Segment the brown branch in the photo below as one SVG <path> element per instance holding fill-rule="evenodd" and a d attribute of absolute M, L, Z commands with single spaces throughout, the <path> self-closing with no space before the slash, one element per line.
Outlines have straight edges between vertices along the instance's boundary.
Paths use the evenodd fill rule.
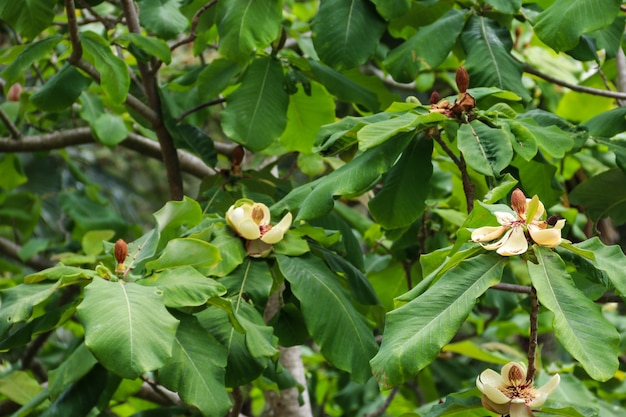
<path fill-rule="evenodd" d="M 166 169 L 169 189 L 171 199 L 176 200 L 180 200 L 184 197 L 183 182 L 181 172 L 180 163 L 173 139 L 163 123 L 162 110 L 155 74 L 146 63 L 137 60 L 137 65 L 141 74 L 149 107 L 157 114 L 157 118 L 151 121 L 151 125 L 156 134 L 161 147 L 163 161 Z M 131 33 L 141 34 L 141 29 L 135 3 L 131 0 L 122 0 L 122 6 L 127 25 Z"/>
<path fill-rule="evenodd" d="M 223 98 L 217 98 L 219 99 L 212 100 L 208 102 L 206 102 L 196 106 L 189 109 L 180 114 L 176 119 L 177 123 L 181 121 L 189 115 L 195 112 L 210 106 L 223 103 L 227 100 Z"/>
<path fill-rule="evenodd" d="M 97 143 L 89 127 L 82 127 L 57 132 L 25 137 L 19 141 L 12 140 L 5 138 L 0 138 L 0 152 L 28 152 L 45 151 L 86 144 Z M 129 133 L 127 138 L 119 144 L 120 145 L 155 159 L 162 160 L 162 151 L 159 143 L 135 133 Z M 180 165 L 182 170 L 195 176 L 201 179 L 216 174 L 214 170 L 206 165 L 200 158 L 184 150 L 177 150 L 178 157 L 180 161 Z M 225 146 L 219 146 L 218 148 L 228 152 L 230 148 Z"/>
<path fill-rule="evenodd" d="M 537 338 L 538 334 L 538 316 L 539 304 L 535 287 L 531 286 L 530 297 L 531 301 L 530 322 L 529 344 L 528 349 L 528 360 L 527 381 L 533 381 L 536 373 L 536 351 L 538 342 Z"/>
<path fill-rule="evenodd" d="M 8 114 L 1 108 L 0 109 L 0 118 L 9 131 L 11 138 L 15 140 L 19 140 L 20 139 L 22 135 L 20 131 L 10 118 Z"/>
<path fill-rule="evenodd" d="M 170 50 L 174 51 L 173 50 L 187 43 L 191 43 L 196 39 L 197 35 L 196 29 L 200 18 L 203 13 L 211 7 L 217 3 L 217 0 L 212 0 L 204 5 L 198 9 L 192 18 L 189 35 L 186 37 L 178 41 L 170 46 Z"/>
<path fill-rule="evenodd" d="M 396 387 L 392 388 L 388 396 L 385 400 L 385 401 L 380 408 L 366 415 L 366 417 L 379 417 L 383 415 L 389 407 L 395 396 L 398 393 L 399 387 Z"/>
<path fill-rule="evenodd" d="M 610 91 L 573 84 L 569 83 L 547 74 L 543 73 L 527 64 L 524 64 L 524 71 L 550 82 L 570 89 L 579 92 L 594 95 L 612 98 L 620 100 L 626 100 L 626 93 Z"/>
<path fill-rule="evenodd" d="M 473 208 L 474 192 L 474 187 L 468 172 L 466 163 L 462 154 L 458 158 L 454 153 L 447 145 L 441 136 L 438 130 L 437 132 L 431 136 L 434 138 L 444 151 L 458 167 L 461 173 L 463 187 L 466 198 L 467 210 L 469 214 Z"/>

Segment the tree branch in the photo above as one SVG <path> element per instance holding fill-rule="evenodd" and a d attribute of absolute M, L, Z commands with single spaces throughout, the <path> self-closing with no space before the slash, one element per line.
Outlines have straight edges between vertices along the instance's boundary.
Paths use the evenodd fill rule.
<path fill-rule="evenodd" d="M 466 163 L 462 154 L 458 158 L 454 153 L 447 145 L 441 136 L 438 130 L 432 136 L 446 153 L 458 167 L 461 173 L 462 182 L 466 198 L 467 210 L 469 214 L 473 208 L 474 192 L 474 186 L 468 173 Z"/>
<path fill-rule="evenodd" d="M 155 74 L 147 64 L 138 60 L 137 65 L 141 74 L 149 107 L 157 114 L 157 118 L 151 121 L 152 127 L 156 134 L 161 146 L 162 157 L 166 169 L 170 195 L 173 200 L 180 200 L 184 197 L 183 182 L 180 167 L 180 163 L 173 139 L 163 123 L 163 118 L 160 99 Z M 135 3 L 131 0 L 122 0 L 121 2 L 126 22 L 130 32 L 140 34 L 141 28 Z"/>
<path fill-rule="evenodd" d="M 626 93 L 610 91 L 583 86 L 569 83 L 547 74 L 543 73 L 527 64 L 524 64 L 524 71 L 550 82 L 570 89 L 578 92 L 612 98 L 620 100 L 626 100 Z"/>
<path fill-rule="evenodd" d="M 539 306 L 536 289 L 531 285 L 530 297 L 531 301 L 530 322 L 529 342 L 527 359 L 528 357 L 527 380 L 529 381 L 533 381 L 536 373 L 536 351 L 538 342 L 537 338 L 538 334 L 538 312 Z"/>
<path fill-rule="evenodd" d="M 203 5 L 203 6 L 198 9 L 192 18 L 189 35 L 186 37 L 178 41 L 170 46 L 170 50 L 174 51 L 173 50 L 187 43 L 193 42 L 197 36 L 196 29 L 200 18 L 203 13 L 211 7 L 217 3 L 217 0 L 213 0 Z"/>
<path fill-rule="evenodd" d="M 8 129 L 12 139 L 17 140 L 18 140 L 22 137 L 21 133 L 17 127 L 13 122 L 5 111 L 1 108 L 0 109 L 0 118 L 2 122 L 7 128 Z"/>
<path fill-rule="evenodd" d="M 5 138 L 0 138 L 0 152 L 28 152 L 45 151 L 86 144 L 97 143 L 89 127 L 81 127 L 57 132 L 40 135 L 24 137 L 19 141 L 12 140 Z M 159 143 L 135 133 L 129 133 L 127 138 L 119 144 L 120 145 L 155 159 L 162 160 L 162 151 Z M 214 170 L 206 165 L 200 158 L 184 150 L 177 150 L 178 157 L 180 160 L 180 165 L 182 170 L 195 176 L 201 179 L 216 174 Z M 226 147 L 222 146 L 225 151 L 229 151 Z"/>

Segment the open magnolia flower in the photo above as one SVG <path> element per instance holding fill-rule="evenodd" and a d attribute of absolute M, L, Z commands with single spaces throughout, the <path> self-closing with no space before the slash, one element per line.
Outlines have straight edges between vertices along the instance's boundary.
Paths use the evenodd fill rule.
<path fill-rule="evenodd" d="M 535 195 L 532 199 L 527 199 L 522 190 L 516 189 L 511 195 L 511 206 L 516 214 L 505 212 L 494 212 L 500 226 L 486 226 L 475 229 L 471 235 L 472 241 L 481 243 L 486 250 L 496 250 L 500 255 L 509 256 L 525 253 L 528 248 L 527 231 L 534 243 L 543 246 L 552 248 L 557 246 L 562 242 L 561 231 L 565 223 L 564 218 L 553 222 L 549 219 L 543 220 L 545 208 Z M 493 241 L 498 240 L 492 243 L 484 243 Z"/>
<path fill-rule="evenodd" d="M 268 207 L 264 204 L 245 199 L 240 199 L 233 205 L 228 210 L 226 214 L 226 220 L 230 227 L 240 236 L 247 240 L 246 247 L 249 255 L 255 257 L 263 257 L 268 255 L 271 251 L 272 245 L 282 240 L 286 231 L 290 228 L 292 221 L 292 217 L 291 213 L 287 213 L 278 224 L 272 226 L 270 223 L 271 217 Z"/>
<path fill-rule="evenodd" d="M 534 417 L 532 410 L 541 406 L 558 385 L 561 377 L 556 373 L 542 388 L 535 388 L 532 381 L 527 380 L 527 371 L 524 363 L 510 362 L 503 367 L 500 374 L 490 369 L 484 371 L 477 378 L 476 383 L 477 387 L 482 393 L 481 401 L 484 407 L 491 411 L 503 415 L 507 414 L 511 417 Z"/>

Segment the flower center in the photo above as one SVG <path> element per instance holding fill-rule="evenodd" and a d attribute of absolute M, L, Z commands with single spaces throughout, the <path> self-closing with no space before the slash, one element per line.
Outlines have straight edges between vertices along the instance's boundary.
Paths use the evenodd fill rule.
<path fill-rule="evenodd" d="M 536 391 L 531 382 L 517 385 L 512 385 L 499 387 L 500 391 L 504 393 L 508 398 L 513 399 L 523 399 L 527 403 L 531 402 L 536 396 Z"/>
<path fill-rule="evenodd" d="M 259 229 L 261 236 L 262 236 L 270 230 L 272 229 L 272 225 L 268 224 L 261 224 L 259 225 Z"/>

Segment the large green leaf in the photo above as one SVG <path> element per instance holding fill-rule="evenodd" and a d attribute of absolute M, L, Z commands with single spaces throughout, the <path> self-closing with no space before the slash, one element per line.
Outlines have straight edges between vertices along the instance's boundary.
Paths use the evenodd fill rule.
<path fill-rule="evenodd" d="M 171 52 L 167 43 L 161 39 L 155 37 L 142 35 L 135 33 L 122 34 L 118 39 L 121 40 L 127 40 L 141 51 L 162 61 L 166 64 L 170 64 L 171 60 Z M 147 16 L 141 15 L 143 19 Z M 159 32 L 153 31 L 157 33 Z"/>
<path fill-rule="evenodd" d="M 539 125 L 533 118 L 524 117 L 514 120 L 529 131 L 534 137 L 540 149 L 541 149 L 549 155 L 555 158 L 563 158 L 566 152 L 570 151 L 574 145 L 574 140 L 571 135 L 567 133 L 560 128 L 554 125 L 546 126 Z"/>
<path fill-rule="evenodd" d="M 265 48 L 278 37 L 282 19 L 281 2 L 277 0 L 230 0 L 217 3 L 217 25 L 220 38 L 219 45 L 219 51 L 221 55 L 238 62 L 244 62 L 249 59 L 252 51 Z"/>
<path fill-rule="evenodd" d="M 138 0 L 137 3 L 139 7 L 139 15 L 142 26 L 162 39 L 171 39 L 182 33 L 186 28 L 188 24 L 187 18 L 180 12 L 180 0 Z M 146 46 L 146 41 L 140 44 Z"/>
<path fill-rule="evenodd" d="M 291 289 L 300 302 L 301 308 L 308 331 L 319 346 L 323 355 L 335 366 L 350 373 L 355 381 L 363 383 L 372 376 L 368 363 L 376 352 L 377 346 L 371 329 L 365 317 L 358 312 L 336 276 L 319 259 L 309 255 L 293 258 L 280 255 L 277 258 L 280 269 L 285 278 L 291 285 Z"/>
<path fill-rule="evenodd" d="M 56 36 L 52 36 L 39 41 L 28 44 L 16 58 L 2 71 L 2 75 L 8 85 L 11 85 L 21 77 L 23 77 L 26 69 L 36 61 L 45 58 L 49 58 L 51 52 L 62 38 L 59 34 Z"/>
<path fill-rule="evenodd" d="M 54 17 L 54 8 L 57 4 L 57 0 L 29 0 L 13 1 L 8 0 L 0 2 L 0 18 L 8 23 L 22 36 L 31 39 L 35 38 L 40 33 L 51 25 Z"/>
<path fill-rule="evenodd" d="M 223 58 L 218 58 L 209 63 L 199 74 L 197 80 L 197 84 L 198 96 L 201 101 L 207 101 L 215 98 L 233 81 L 233 77 L 241 70 L 241 66 L 236 62 Z"/>
<path fill-rule="evenodd" d="M 102 113 L 92 124 L 92 128 L 98 141 L 104 145 L 113 147 L 127 138 L 128 134 L 123 118 L 119 115 L 108 113 Z"/>
<path fill-rule="evenodd" d="M 221 259 L 218 248 L 207 242 L 199 239 L 189 238 L 177 238 L 168 242 L 167 245 L 158 259 L 146 263 L 146 268 L 148 272 L 184 266 L 191 266 L 203 272 L 208 273 Z"/>
<path fill-rule="evenodd" d="M 602 218 L 609 217 L 618 225 L 626 223 L 626 174 L 620 168 L 614 168 L 593 176 L 581 183 L 573 189 L 569 196 L 570 203 L 583 206 L 587 214 L 592 220 L 596 221 Z"/>
<path fill-rule="evenodd" d="M 0 337 L 5 337 L 10 328 L 15 324 L 26 321 L 31 317 L 34 308 L 51 297 L 54 293 L 58 286 L 58 283 L 46 283 L 44 284 L 23 284 L 12 287 L 6 288 L 0 291 L 0 300 L 2 308 L 0 308 Z"/>
<path fill-rule="evenodd" d="M 431 159 L 433 147 L 433 141 L 422 136 L 419 140 L 414 140 L 403 153 L 399 160 L 384 177 L 383 187 L 368 204 L 371 214 L 380 225 L 387 229 L 395 229 L 408 226 L 420 217 L 425 207 L 425 201 L 429 194 L 430 188 L 430 180 L 433 170 Z"/>
<path fill-rule="evenodd" d="M 266 305 L 268 299 L 274 283 L 273 277 L 267 263 L 263 261 L 254 260 L 248 257 L 242 262 L 240 266 L 227 276 L 223 277 L 219 282 L 225 286 L 229 295 L 236 295 L 240 297 L 252 300 L 254 304 L 260 308 Z"/>
<path fill-rule="evenodd" d="M 377 13 L 372 3 L 367 0 L 321 0 L 319 10 L 311 25 L 313 41 L 316 51 L 322 61 L 335 69 L 349 69 L 364 63 L 376 49 L 379 40 L 385 29 L 385 23 Z"/>
<path fill-rule="evenodd" d="M 549 46 L 558 51 L 564 51 L 572 49 L 578 44 L 581 35 L 610 25 L 618 14 L 621 0 L 557 0 L 540 14 L 535 21 L 534 29 L 538 37 Z"/>
<path fill-rule="evenodd" d="M 450 52 L 462 30 L 468 13 L 457 9 L 451 9 L 448 13 L 430 25 L 420 28 L 417 33 L 395 48 L 385 58 L 384 65 L 398 82 L 413 82 L 421 70 L 430 70 L 438 66 L 443 62 Z M 436 37 L 438 42 L 431 42 Z"/>
<path fill-rule="evenodd" d="M 272 57 L 260 57 L 253 62 L 242 77 L 241 86 L 227 97 L 227 107 L 221 114 L 222 127 L 228 137 L 253 151 L 259 151 L 271 145 L 274 140 L 278 139 L 284 130 L 287 122 L 286 114 L 289 102 L 289 98 L 283 87 L 284 79 L 281 63 Z"/>
<path fill-rule="evenodd" d="M 71 384 L 77 381 L 87 374 L 98 362 L 97 360 L 85 345 L 84 343 L 81 343 L 65 360 L 61 365 L 49 372 L 49 388 L 51 397 L 54 398 L 61 394 L 64 389 Z"/>
<path fill-rule="evenodd" d="M 577 248 L 593 252 L 593 259 L 587 261 L 594 265 L 599 270 L 605 273 L 609 280 L 614 286 L 616 290 L 620 292 L 622 296 L 626 297 L 626 277 L 623 272 L 626 271 L 626 257 L 620 247 L 616 245 L 608 246 L 604 245 L 598 237 L 594 237 L 573 245 Z"/>
<path fill-rule="evenodd" d="M 103 90 L 110 99 L 115 103 L 123 103 L 127 96 L 130 84 L 130 75 L 125 63 L 122 59 L 113 54 L 110 44 L 103 38 L 94 32 L 88 31 L 82 33 L 81 39 L 84 49 L 84 53 L 85 59 L 95 66 L 101 76 L 100 82 Z"/>
<path fill-rule="evenodd" d="M 84 299 L 78 307 L 78 315 L 85 329 L 85 343 L 101 364 L 119 376 L 132 379 L 162 366 L 171 356 L 175 333 L 179 322 L 168 312 L 163 303 L 163 297 L 158 289 L 121 281 L 111 282 L 96 277 L 84 290 Z"/>
<path fill-rule="evenodd" d="M 231 405 L 230 398 L 224 386 L 225 368 L 227 360 L 227 351 L 217 340 L 200 325 L 196 317 L 179 315 L 180 324 L 176 333 L 172 357 L 159 372 L 159 381 L 168 388 L 178 392 L 182 400 L 199 408 L 203 415 L 209 417 L 220 417 L 225 416 Z"/>
<path fill-rule="evenodd" d="M 607 138 L 611 138 L 619 133 L 626 131 L 626 107 L 621 106 L 612 110 L 600 113 L 600 114 L 580 124 L 588 129 L 590 135 L 603 137 Z"/>
<path fill-rule="evenodd" d="M 287 113 L 287 125 L 281 137 L 281 142 L 286 149 L 290 151 L 296 151 L 304 153 L 311 153 L 317 134 L 321 126 L 335 122 L 335 103 L 333 97 L 318 83 L 312 81 L 310 94 L 307 94 L 301 89 L 296 93 L 289 96 L 289 105 Z"/>
<path fill-rule="evenodd" d="M 314 60 L 308 60 L 314 78 L 326 87 L 328 91 L 334 95 L 339 99 L 343 101 L 356 103 L 364 106 L 371 111 L 378 111 L 380 107 L 380 103 L 376 94 L 365 87 L 357 83 L 343 74 Z"/>
<path fill-rule="evenodd" d="M 215 166 L 217 162 L 217 153 L 214 146 L 213 140 L 201 129 L 193 125 L 184 123 L 176 125 L 174 125 L 167 123 L 168 129 L 177 140 L 178 140 L 177 147 L 187 149 L 198 155 L 207 166 Z"/>
<path fill-rule="evenodd" d="M 508 166 L 512 159 L 513 155 L 513 151 L 511 142 L 503 130 L 490 127 L 478 120 L 474 120 L 469 124 L 464 124 L 459 128 L 457 136 L 458 142 L 458 148 L 462 152 L 466 162 L 471 168 L 484 175 L 493 176 L 498 176 L 502 170 Z"/>
<path fill-rule="evenodd" d="M 601 313 L 600 308 L 581 291 L 575 287 L 563 261 L 556 253 L 549 249 L 535 245 L 533 249 L 537 259 L 537 264 L 529 262 L 528 269 L 533 285 L 537 291 L 537 296 L 541 304 L 555 315 L 553 322 L 555 335 L 562 345 L 582 366 L 589 375 L 594 379 L 603 381 L 612 378 L 618 367 L 618 348 L 620 337 L 615 327 L 608 322 Z"/>
<path fill-rule="evenodd" d="M 509 30 L 502 27 L 495 21 L 485 17 L 473 15 L 469 20 L 461 37 L 463 46 L 467 55 L 465 67 L 470 75 L 470 85 L 477 86 L 496 87 L 514 92 L 525 101 L 530 100 L 530 95 L 522 83 L 522 64 L 513 58 L 511 54 L 512 42 Z"/>
<path fill-rule="evenodd" d="M 163 302 L 167 307 L 179 308 L 204 305 L 209 298 L 219 296 L 225 294 L 226 288 L 220 283 L 203 275 L 190 265 L 185 265 L 178 268 L 164 270 L 162 273 L 154 274 L 151 277 L 137 281 L 138 284 L 157 288 L 163 291 Z"/>
<path fill-rule="evenodd" d="M 483 254 L 464 261 L 447 271 L 434 285 L 421 295 L 404 305 L 388 313 L 381 348 L 377 355 L 372 359 L 371 363 L 374 374 L 383 387 L 397 386 L 415 377 L 418 372 L 434 360 L 443 346 L 451 340 L 466 319 L 479 297 L 489 288 L 500 281 L 504 266 L 503 257 L 491 254 Z"/>
<path fill-rule="evenodd" d="M 182 201 L 171 201 L 166 203 L 163 207 L 153 214 L 156 222 L 160 237 L 160 246 L 164 246 L 171 240 L 179 236 L 187 230 L 199 224 L 203 220 L 202 209 L 197 201 L 185 196 Z"/>
<path fill-rule="evenodd" d="M 31 102 L 38 108 L 45 111 L 58 112 L 66 109 L 74 103 L 85 89 L 90 85 L 92 80 L 81 74 L 79 70 L 69 64 L 65 64 L 62 68 L 45 83 L 40 90 L 33 94 L 30 98 Z"/>
<path fill-rule="evenodd" d="M 296 219 L 311 219 L 325 214 L 331 211 L 334 205 L 334 197 L 348 195 L 359 195 L 371 188 L 381 175 L 389 170 L 412 138 L 413 133 L 409 132 L 397 136 L 387 141 L 380 146 L 368 150 L 347 164 L 317 181 L 303 185 L 295 189 L 271 208 L 275 211 L 292 210 L 301 207 Z"/>

